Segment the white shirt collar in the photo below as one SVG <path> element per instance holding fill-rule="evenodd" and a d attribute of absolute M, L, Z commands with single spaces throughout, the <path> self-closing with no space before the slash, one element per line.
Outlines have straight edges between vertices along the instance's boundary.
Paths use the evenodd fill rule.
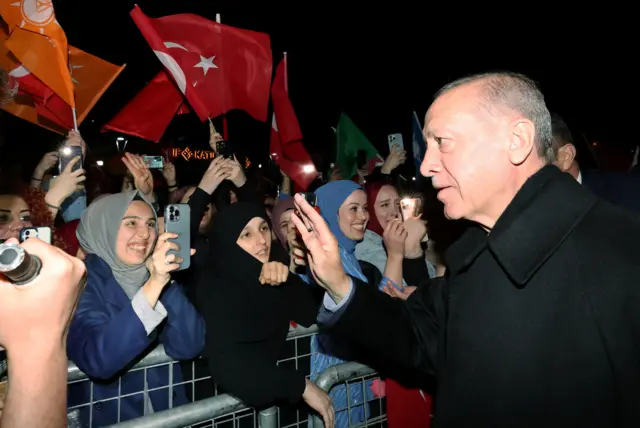
<path fill-rule="evenodd" d="M 579 173 L 576 179 L 578 182 L 578 183 L 582 184 L 582 178 L 581 171 L 579 171 Z"/>

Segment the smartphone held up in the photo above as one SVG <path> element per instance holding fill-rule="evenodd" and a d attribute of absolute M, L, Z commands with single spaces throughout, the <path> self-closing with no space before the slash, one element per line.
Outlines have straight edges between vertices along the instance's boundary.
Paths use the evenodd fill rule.
<path fill-rule="evenodd" d="M 163 169 L 164 167 L 164 160 L 163 156 L 142 156 L 143 160 L 146 166 L 150 169 Z"/>
<path fill-rule="evenodd" d="M 410 219 L 419 219 L 422 214 L 422 202 L 421 198 L 411 198 L 407 197 L 400 200 L 400 211 L 403 221 Z"/>
<path fill-rule="evenodd" d="M 28 239 L 32 238 L 36 238 L 42 240 L 48 244 L 52 244 L 52 233 L 50 227 L 26 227 L 20 230 L 19 241 L 21 243 Z"/>
<path fill-rule="evenodd" d="M 182 259 L 178 272 L 190 268 L 191 249 L 190 228 L 190 206 L 187 204 L 170 204 L 166 206 L 164 214 L 164 232 L 178 234 L 177 238 L 171 240 L 179 246 L 179 250 L 170 250 L 167 254 L 174 254 Z"/>
<path fill-rule="evenodd" d="M 216 154 L 223 157 L 227 159 L 233 159 L 234 157 L 234 151 L 233 146 L 229 141 L 223 140 L 218 140 L 216 143 Z"/>
<path fill-rule="evenodd" d="M 71 171 L 72 172 L 83 168 L 84 158 L 83 151 L 80 146 L 72 146 L 66 145 L 59 150 L 58 155 L 58 167 L 60 175 L 68 165 L 70 163 L 77 157 L 80 157 L 79 161 L 74 164 Z"/>
<path fill-rule="evenodd" d="M 305 192 L 301 194 L 307 203 L 312 207 L 313 207 L 316 212 L 320 213 L 320 209 L 317 205 L 317 196 L 312 192 Z M 310 222 L 306 216 L 300 211 L 296 209 L 295 212 L 297 216 L 301 219 L 307 228 L 310 228 Z M 299 232 L 296 228 L 296 234 L 298 238 L 302 238 Z"/>

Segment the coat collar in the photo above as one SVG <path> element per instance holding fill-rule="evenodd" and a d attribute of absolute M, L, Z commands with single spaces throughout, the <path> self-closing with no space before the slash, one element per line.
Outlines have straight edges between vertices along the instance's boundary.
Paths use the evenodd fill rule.
<path fill-rule="evenodd" d="M 449 250 L 446 258 L 451 274 L 456 274 L 469 267 L 484 249 L 488 247 L 498 263 L 504 270 L 518 288 L 522 288 L 542 265 L 557 249 L 595 204 L 598 199 L 569 175 L 562 172 L 554 166 L 548 165 L 528 179 L 496 223 L 489 235 L 477 225 L 472 226 Z"/>
<path fill-rule="evenodd" d="M 130 299 L 116 280 L 110 268 L 106 262 L 98 256 L 94 254 L 88 254 L 84 260 L 87 270 L 88 277 L 87 286 L 89 286 L 89 280 L 95 287 L 95 293 L 100 295 L 100 297 L 103 301 L 121 306 L 130 302 Z"/>

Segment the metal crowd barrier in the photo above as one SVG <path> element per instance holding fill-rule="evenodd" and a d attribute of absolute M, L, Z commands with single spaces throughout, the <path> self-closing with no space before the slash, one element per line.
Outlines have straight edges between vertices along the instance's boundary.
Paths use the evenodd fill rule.
<path fill-rule="evenodd" d="M 212 426 L 217 427 L 216 418 L 234 413 L 247 408 L 239 400 L 226 394 L 222 394 L 214 397 L 136 419 L 114 425 L 113 428 L 181 428 L 198 424 L 204 421 L 214 421 Z M 330 367 L 320 374 L 315 384 L 327 392 L 339 384 L 346 383 L 348 388 L 355 387 L 353 383 L 358 383 L 358 387 L 365 388 L 367 379 L 376 374 L 374 370 L 359 363 L 351 362 Z M 276 406 L 259 412 L 256 425 L 260 428 L 282 428 Z M 382 400 L 378 400 L 379 408 L 371 411 L 372 415 L 362 424 L 349 426 L 366 427 L 382 427 L 386 419 Z M 310 428 L 323 428 L 324 424 L 319 416 L 313 415 L 310 419 Z"/>
<path fill-rule="evenodd" d="M 144 427 L 151 426 L 181 427 L 185 426 L 202 427 L 214 426 L 239 428 L 252 427 L 260 420 L 265 418 L 264 412 L 259 413 L 220 391 L 212 381 L 205 363 L 200 359 L 187 363 L 174 361 L 165 354 L 163 347 L 159 345 L 131 368 L 117 380 L 118 393 L 111 396 L 98 396 L 99 388 L 71 361 L 68 366 L 68 423 L 70 428 L 89 428 L 93 426 L 94 415 L 100 412 L 102 421 L 108 418 L 111 425 L 118 426 L 128 422 L 121 419 L 121 403 L 136 395 L 153 393 L 160 394 L 169 402 L 169 410 L 145 415 L 131 423 L 142 423 Z M 315 326 L 308 328 L 298 327 L 290 330 L 285 347 L 284 357 L 277 363 L 295 369 L 307 376 L 309 376 L 311 352 L 310 344 L 311 338 L 319 329 Z M 288 408 L 278 412 L 279 419 L 284 423 L 280 427 L 294 428 L 307 426 L 308 416 L 306 409 Z M 162 372 L 162 376 L 169 379 L 168 383 L 157 388 L 146 388 L 146 373 L 152 370 Z M 185 389 L 190 403 L 174 407 L 172 400 L 174 396 L 173 388 L 179 386 Z M 174 382 L 175 372 L 181 372 L 183 382 Z M 161 423 L 159 425 L 150 425 L 142 421 L 148 419 Z"/>
<path fill-rule="evenodd" d="M 185 371 L 185 363 L 176 362 L 165 354 L 163 347 L 159 345 L 131 368 L 118 381 L 118 395 L 100 398 L 94 392 L 94 383 L 70 361 L 68 368 L 68 428 L 92 428 L 94 412 L 115 413 L 110 426 L 121 428 L 203 428 L 207 427 L 220 428 L 297 428 L 322 427 L 323 423 L 305 404 L 295 407 L 273 407 L 259 412 L 246 406 L 236 398 L 220 391 L 212 381 L 203 360 L 196 360 L 190 363 L 190 368 Z M 349 388 L 362 388 L 364 398 L 375 373 L 372 369 L 357 363 L 347 363 L 329 368 L 316 378 L 316 384 L 327 392 L 339 384 L 345 384 L 349 395 Z M 279 365 L 288 365 L 309 377 L 311 350 L 311 338 L 319 331 L 315 325 L 309 328 L 298 327 L 290 331 L 287 339 L 285 357 L 278 361 Z M 126 421 L 121 421 L 120 402 L 138 394 L 147 394 L 155 391 L 167 392 L 170 409 L 149 414 L 139 418 Z M 384 398 L 377 397 L 374 401 L 366 399 L 369 415 L 365 423 L 351 426 L 382 427 L 386 419 Z M 146 387 L 146 375 L 148 370 L 165 370 L 169 379 L 168 384 L 151 390 Z M 189 403 L 172 407 L 173 389 L 179 385 L 187 390 Z M 143 385 L 133 385 L 126 379 L 131 373 L 144 373 Z M 78 402 L 78 390 L 90 391 L 88 402 Z M 176 371 L 182 372 L 183 382 L 174 383 L 173 378 Z M 351 411 L 351 404 L 348 399 L 346 410 Z M 2 365 L 0 365 L 0 379 L 3 375 Z M 188 370 L 192 376 L 184 376 Z M 344 410 L 336 407 L 336 411 Z"/>
<path fill-rule="evenodd" d="M 363 397 L 367 395 L 366 390 L 368 382 L 377 374 L 374 369 L 359 363 L 353 362 L 349 362 L 343 364 L 332 366 L 323 371 L 316 380 L 315 384 L 325 392 L 329 393 L 331 389 L 339 384 L 345 384 L 347 388 L 347 394 L 349 397 L 351 388 L 362 388 Z M 368 427 L 382 426 L 386 419 L 386 414 L 383 400 L 377 398 L 378 409 L 370 408 L 370 415 L 363 424 L 357 426 Z M 313 415 L 311 419 L 313 428 L 323 428 L 324 426 L 321 418 L 317 415 Z M 346 410 L 351 413 L 352 407 L 349 399 L 346 409 L 339 408 L 335 408 L 335 411 Z M 373 406 L 372 402 L 368 401 L 369 407 Z"/>

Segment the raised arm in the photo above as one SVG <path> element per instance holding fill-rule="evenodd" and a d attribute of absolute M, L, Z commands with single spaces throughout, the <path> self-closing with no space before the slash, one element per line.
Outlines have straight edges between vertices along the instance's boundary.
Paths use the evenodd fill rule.
<path fill-rule="evenodd" d="M 39 427 L 44 428 L 58 428 L 66 426 L 67 360 L 65 346 L 69 322 L 82 289 L 84 269 L 82 262 L 39 240 L 32 239 L 21 245 L 26 251 L 42 260 L 42 269 L 37 278 L 25 285 L 15 286 L 0 278 L 0 345 L 7 349 L 9 367 L 10 387 L 1 412 L 0 427 L 7 428 Z M 14 239 L 6 242 L 16 244 Z"/>
<path fill-rule="evenodd" d="M 399 364 L 429 373 L 433 371 L 435 366 L 435 352 L 437 348 L 440 330 L 445 318 L 444 309 L 444 299 L 445 285 L 441 283 L 437 286 L 424 287 L 412 295 L 406 303 L 373 290 L 365 284 L 346 275 L 343 269 L 337 242 L 322 218 L 304 199 L 301 195 L 296 195 L 296 206 L 305 218 L 306 225 L 296 213 L 292 214 L 292 219 L 301 235 L 310 254 L 307 261 L 318 284 L 328 291 L 319 318 L 320 323 L 334 328 L 339 333 L 346 336 L 351 340 L 373 350 L 377 355 Z"/>

